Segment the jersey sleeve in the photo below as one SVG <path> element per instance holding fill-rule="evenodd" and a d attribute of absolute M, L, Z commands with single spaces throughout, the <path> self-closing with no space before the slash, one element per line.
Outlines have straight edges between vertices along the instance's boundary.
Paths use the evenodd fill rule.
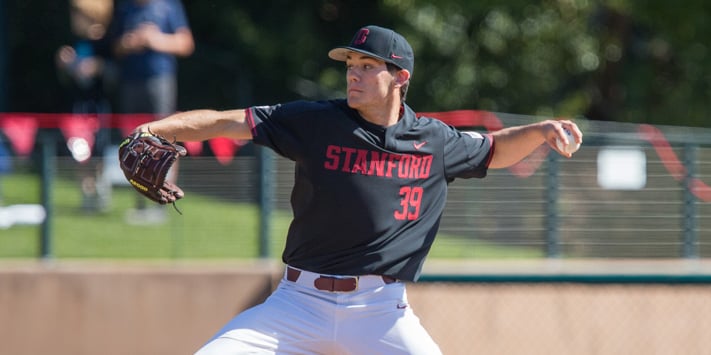
<path fill-rule="evenodd" d="M 449 181 L 455 178 L 482 178 L 486 176 L 493 152 L 494 147 L 493 142 L 493 138 L 489 135 L 484 135 L 471 131 L 461 131 L 449 126 L 446 135 L 444 158 L 445 164 L 445 173 Z"/>
<path fill-rule="evenodd" d="M 280 155 L 291 160 L 296 161 L 301 159 L 305 150 L 305 146 L 309 141 L 313 139 L 312 133 L 309 129 L 309 119 L 304 110 L 302 105 L 298 103 L 290 103 L 288 104 L 280 104 L 269 106 L 255 106 L 248 108 L 246 112 L 248 123 L 250 126 L 254 143 L 260 145 L 270 148 Z"/>

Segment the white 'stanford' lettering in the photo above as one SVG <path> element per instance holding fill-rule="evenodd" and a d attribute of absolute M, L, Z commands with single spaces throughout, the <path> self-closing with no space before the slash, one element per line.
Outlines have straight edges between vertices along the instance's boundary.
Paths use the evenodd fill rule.
<path fill-rule="evenodd" d="M 391 178 L 414 179 L 424 179 L 429 177 L 432 161 L 432 155 L 395 154 L 384 152 L 332 145 L 326 147 L 324 168 L 328 170 L 340 171 L 348 173 Z"/>

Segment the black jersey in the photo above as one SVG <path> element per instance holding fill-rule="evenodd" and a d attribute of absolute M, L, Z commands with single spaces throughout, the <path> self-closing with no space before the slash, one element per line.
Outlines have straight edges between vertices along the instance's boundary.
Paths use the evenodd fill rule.
<path fill-rule="evenodd" d="M 417 279 L 437 232 L 446 200 L 448 183 L 457 178 L 485 177 L 493 149 L 493 141 L 490 136 L 461 132 L 433 118 L 417 117 L 407 105 L 403 105 L 402 117 L 396 125 L 385 128 L 366 121 L 343 100 L 313 102 L 300 101 L 272 106 L 252 107 L 246 111 L 254 142 L 272 149 L 277 153 L 295 162 L 295 184 L 290 198 L 294 215 L 289 229 L 283 256 L 284 262 L 295 267 L 319 273 L 338 275 L 354 275 L 377 274 L 413 281 Z"/>

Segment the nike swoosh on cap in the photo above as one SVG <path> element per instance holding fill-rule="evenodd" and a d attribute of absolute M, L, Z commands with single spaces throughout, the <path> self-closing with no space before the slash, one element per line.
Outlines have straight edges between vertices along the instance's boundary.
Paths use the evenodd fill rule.
<path fill-rule="evenodd" d="M 393 53 L 392 55 L 391 53 L 391 58 L 394 59 L 403 59 L 403 57 L 401 56 L 399 56 Z"/>

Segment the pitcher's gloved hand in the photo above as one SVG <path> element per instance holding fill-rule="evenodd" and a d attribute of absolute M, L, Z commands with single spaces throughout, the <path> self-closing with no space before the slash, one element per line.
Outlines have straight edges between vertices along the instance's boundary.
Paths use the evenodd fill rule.
<path fill-rule="evenodd" d="M 130 184 L 140 193 L 152 200 L 161 204 L 173 203 L 184 196 L 183 191 L 175 184 L 166 181 L 166 177 L 169 170 L 179 157 L 187 155 L 185 148 L 162 137 L 154 134 L 150 132 L 136 132 L 125 138 L 119 146 L 119 158 L 120 166 Z"/>

